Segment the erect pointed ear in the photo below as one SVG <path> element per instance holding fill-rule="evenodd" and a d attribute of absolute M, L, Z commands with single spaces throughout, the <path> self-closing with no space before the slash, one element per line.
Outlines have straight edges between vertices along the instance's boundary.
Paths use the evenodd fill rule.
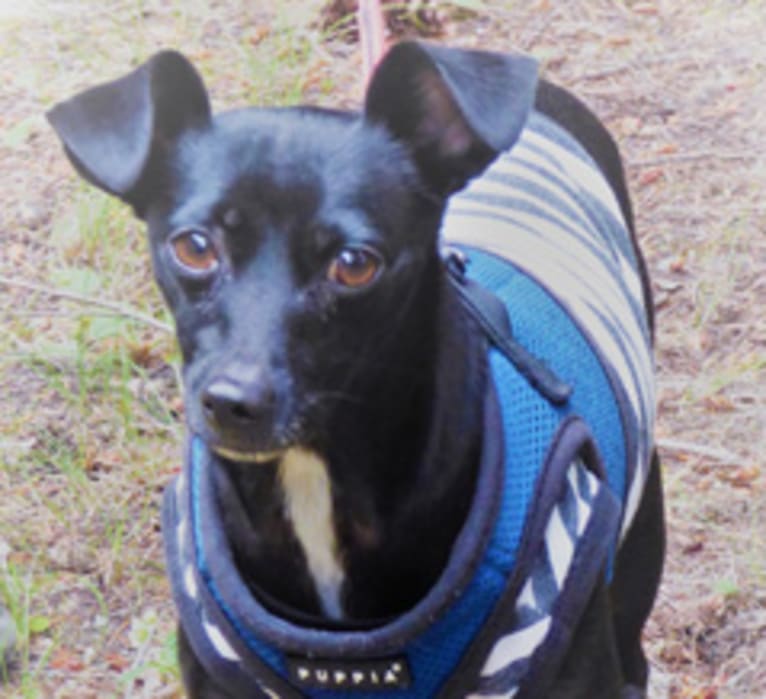
<path fill-rule="evenodd" d="M 132 72 L 117 80 L 96 86 L 54 106 L 46 115 L 50 123 L 64 144 L 68 156 L 81 175 L 90 182 L 136 206 L 140 204 L 142 180 L 146 176 L 148 164 L 156 152 L 186 129 L 205 126 L 210 120 L 210 107 L 204 84 L 195 69 L 184 56 L 174 51 L 163 51 L 155 55 Z"/>
<path fill-rule="evenodd" d="M 450 48 L 417 42 L 404 42 L 394 46 L 380 64 L 371 81 L 366 95 L 365 116 L 370 121 L 383 124 L 393 136 L 409 147 L 426 183 L 438 194 L 446 195 L 459 189 L 490 164 L 499 152 L 510 148 L 520 134 L 534 101 L 537 82 L 537 62 L 530 57 Z"/>

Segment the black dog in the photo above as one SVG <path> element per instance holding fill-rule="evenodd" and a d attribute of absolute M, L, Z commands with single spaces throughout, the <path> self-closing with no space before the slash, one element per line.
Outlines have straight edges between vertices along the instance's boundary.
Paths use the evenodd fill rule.
<path fill-rule="evenodd" d="M 186 689 L 194 697 L 350 696 L 379 689 L 386 696 L 612 698 L 644 696 L 648 671 L 639 636 L 656 594 L 663 557 L 664 534 L 659 464 L 651 448 L 651 387 L 640 371 L 650 363 L 651 302 L 648 281 L 635 239 L 630 205 L 616 146 L 598 120 L 571 94 L 536 78 L 536 66 L 527 58 L 406 43 L 393 48 L 373 76 L 362 115 L 316 108 L 244 109 L 212 116 L 202 80 L 182 55 L 164 51 L 123 78 L 87 91 L 53 108 L 48 116 L 82 177 L 127 202 L 148 224 L 156 280 L 175 316 L 183 360 L 190 442 L 188 471 L 166 498 L 165 524 L 169 563 L 181 619 L 179 646 Z M 519 249 L 514 284 L 524 290 L 537 275 L 517 269 L 555 264 L 569 236 L 600 264 L 618 266 L 602 283 L 573 255 L 544 279 L 572 286 L 525 322 L 529 302 L 496 286 L 490 293 L 471 276 L 475 268 L 500 264 L 498 256 L 464 246 L 445 260 L 439 234 L 462 243 L 463 231 L 490 238 L 506 224 L 504 239 L 532 235 Z M 550 421 L 535 447 L 541 475 L 514 475 L 518 439 L 527 439 L 525 404 Z M 585 531 L 564 565 L 553 555 L 558 518 L 570 512 Z M 600 371 L 618 395 L 606 418 L 590 415 L 589 380 Z M 507 151 L 522 153 L 524 193 L 509 195 L 519 180 L 514 161 L 488 170 Z M 596 330 L 572 350 L 588 317 L 620 351 L 603 350 Z M 608 187 L 584 185 L 602 204 L 589 204 L 578 189 L 578 168 Z M 570 370 L 561 352 L 578 365 L 592 352 L 607 368 Z M 491 190 L 451 196 L 476 177 Z M 495 524 L 502 519 L 516 544 L 509 553 Z M 533 247 L 547 236 L 557 226 L 550 255 Z M 628 464 L 614 489 L 609 462 Z M 537 201 L 558 190 L 558 213 Z M 617 296 L 627 298 L 624 319 L 609 306 Z M 526 342 L 528 328 L 543 323 L 540 340 Z M 576 323 L 558 319 L 570 299 Z M 516 512 L 507 501 L 525 483 Z M 626 244 L 611 235 L 619 219 Z M 499 383 L 508 372 L 511 396 Z M 541 591 L 555 577 L 553 596 Z"/>

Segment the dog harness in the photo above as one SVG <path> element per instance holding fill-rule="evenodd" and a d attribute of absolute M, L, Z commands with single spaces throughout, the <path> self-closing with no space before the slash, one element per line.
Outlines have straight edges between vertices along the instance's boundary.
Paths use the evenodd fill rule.
<path fill-rule="evenodd" d="M 486 334 L 490 382 L 485 401 L 482 457 L 473 504 L 444 571 L 429 593 L 413 609 L 373 629 L 332 630 L 303 626 L 270 612 L 255 599 L 238 574 L 223 531 L 211 475 L 213 460 L 202 439 L 190 437 L 184 470 L 164 493 L 163 522 L 167 561 L 175 599 L 189 643 L 209 673 L 234 697 L 300 699 L 530 698 L 542 695 L 555 677 L 594 587 L 610 573 L 613 556 L 636 511 L 646 478 L 652 445 L 653 405 L 652 357 L 637 262 L 619 206 L 599 169 L 575 140 L 545 116 L 532 111 L 513 149 L 501 155 L 487 172 L 450 201 L 442 233 L 454 286 Z"/>

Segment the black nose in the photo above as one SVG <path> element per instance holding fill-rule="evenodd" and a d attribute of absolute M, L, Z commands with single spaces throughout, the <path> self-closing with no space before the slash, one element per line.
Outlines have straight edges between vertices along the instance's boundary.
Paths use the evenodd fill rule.
<path fill-rule="evenodd" d="M 228 377 L 222 377 L 213 380 L 203 393 L 201 401 L 207 422 L 215 429 L 235 429 L 251 428 L 257 425 L 264 427 L 270 423 L 274 414 L 275 395 L 271 384 L 261 378 L 247 382 L 241 382 Z"/>

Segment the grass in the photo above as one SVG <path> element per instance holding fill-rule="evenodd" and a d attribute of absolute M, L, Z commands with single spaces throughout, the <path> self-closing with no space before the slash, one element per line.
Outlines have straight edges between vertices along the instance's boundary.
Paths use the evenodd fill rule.
<path fill-rule="evenodd" d="M 22 668 L 22 678 L 27 678 L 31 675 L 30 658 L 30 646 L 33 635 L 46 633 L 51 628 L 51 619 L 47 616 L 33 614 L 32 609 L 36 601 L 37 589 L 29 573 L 24 574 L 14 564 L 8 564 L 0 577 L 0 597 L 11 616 L 15 624 L 17 636 L 17 658 L 13 661 L 20 663 Z M 9 668 L 4 665 L 0 670 L 0 674 L 7 680 L 9 676 Z M 29 685 L 29 678 L 26 682 L 22 679 L 24 684 Z"/>
<path fill-rule="evenodd" d="M 20 683 L 24 696 L 46 696 L 46 690 L 36 684 L 36 677 L 46 670 L 58 647 L 74 653 L 63 633 L 70 620 L 27 610 L 34 599 L 41 603 L 61 581 L 50 577 L 47 571 L 63 568 L 79 574 L 79 584 L 91 593 L 101 617 L 110 621 L 130 613 L 148 592 L 165 586 L 158 546 L 154 546 L 153 557 L 147 561 L 142 552 L 142 540 L 156 536 L 158 487 L 169 478 L 167 463 L 167 431 L 178 437 L 181 429 L 167 407 L 171 403 L 175 380 L 154 380 L 147 369 L 135 360 L 130 350 L 142 339 L 148 342 L 149 354 L 160 349 L 153 361 L 164 362 L 170 353 L 166 338 L 146 338 L 146 330 L 134 322 L 81 312 L 59 320 L 74 330 L 74 343 L 64 352 L 50 352 L 37 336 L 39 351 L 28 354 L 17 366 L 43 384 L 56 413 L 43 416 L 48 425 L 42 427 L 35 415 L 34 447 L 26 453 L 24 465 L 4 465 L 13 491 L 36 476 L 40 484 L 56 483 L 49 495 L 39 499 L 36 513 L 39 529 L 23 541 L 9 535 L 12 551 L 41 551 L 40 555 L 9 568 L 10 581 L 0 593 L 18 621 L 23 654 Z M 170 630 L 166 627 L 141 644 L 142 663 L 132 667 L 133 676 L 141 677 L 156 663 Z M 49 548 L 49 541 L 61 537 L 74 536 L 76 550 Z M 104 638 L 87 636 L 87 647 L 75 647 L 82 657 L 101 645 Z M 113 600 L 113 587 L 127 584 L 130 588 L 130 600 Z M 50 648 L 35 643 L 35 635 L 48 637 Z M 118 254 L 105 261 L 113 261 L 118 274 L 123 264 Z"/>

